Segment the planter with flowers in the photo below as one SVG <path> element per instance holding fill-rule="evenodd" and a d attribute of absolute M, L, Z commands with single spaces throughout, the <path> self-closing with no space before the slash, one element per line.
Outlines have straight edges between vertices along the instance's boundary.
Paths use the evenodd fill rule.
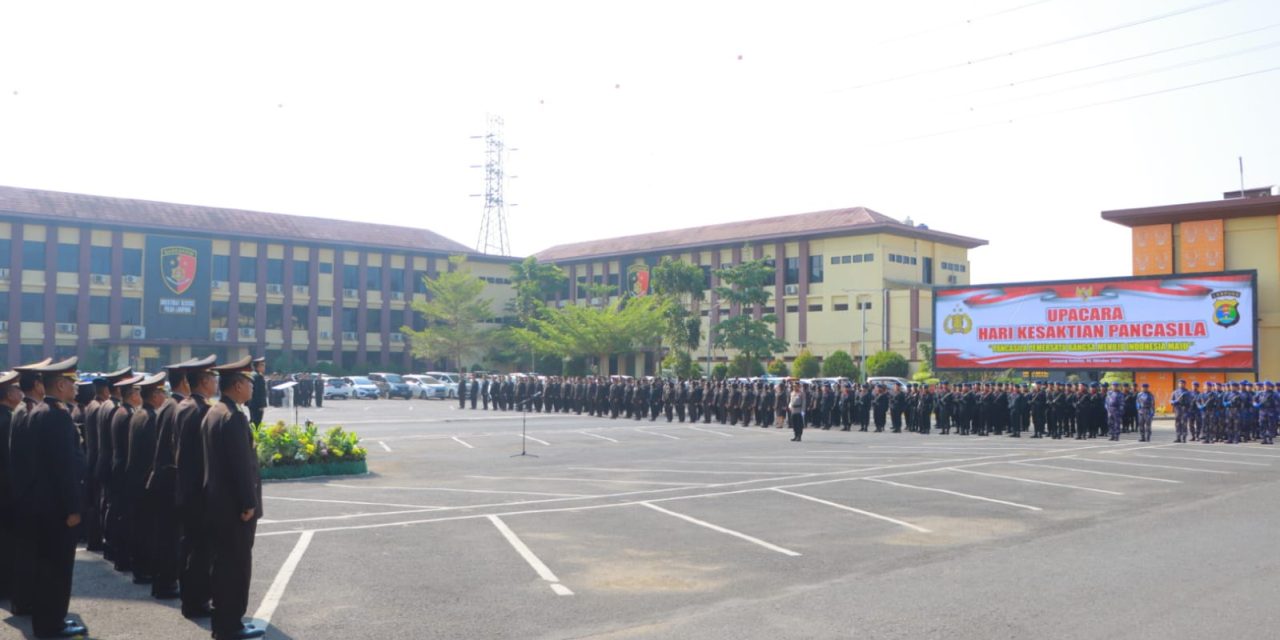
<path fill-rule="evenodd" d="M 286 425 L 282 420 L 274 424 L 253 426 L 253 435 L 262 479 L 291 479 L 330 475 L 350 475 L 367 473 L 367 450 L 359 445 L 359 437 L 354 433 L 344 431 L 340 426 L 333 427 L 321 434 L 315 424 L 309 421 L 304 425 Z"/>

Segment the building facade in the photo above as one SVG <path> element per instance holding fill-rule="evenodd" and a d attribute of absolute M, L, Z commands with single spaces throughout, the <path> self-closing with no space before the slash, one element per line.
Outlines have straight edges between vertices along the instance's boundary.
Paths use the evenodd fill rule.
<path fill-rule="evenodd" d="M 495 286 L 486 288 L 498 313 L 510 298 L 510 258 L 480 255 L 463 245 L 420 229 L 277 214 L 4 187 L 0 187 L 0 341 L 0 369 L 50 356 L 79 355 L 90 368 L 108 369 L 127 364 L 144 371 L 197 354 L 216 353 L 223 361 L 251 354 L 289 362 L 298 370 L 329 362 L 348 370 L 412 370 L 426 363 L 414 362 L 401 326 L 423 326 L 409 304 L 427 298 L 423 278 L 449 268 L 448 256 L 465 255 L 473 272 Z"/>
<path fill-rule="evenodd" d="M 1225 200 L 1101 212 L 1101 218 L 1131 228 L 1133 275 L 1188 274 L 1229 270 L 1257 270 L 1258 342 L 1258 370 L 1255 375 L 1231 373 L 1229 379 L 1280 379 L 1280 196 L 1271 195 L 1271 188 L 1242 193 L 1230 192 Z M 1148 383 L 1162 404 L 1167 403 L 1176 380 L 1222 382 L 1228 378 L 1224 373 L 1168 371 L 1138 373 L 1137 383 Z"/>
<path fill-rule="evenodd" d="M 535 254 L 539 261 L 559 264 L 568 276 L 568 282 L 557 297 L 557 304 L 607 302 L 589 299 L 589 285 L 607 286 L 611 297 L 625 294 L 665 256 L 703 267 L 707 289 L 701 308 L 704 336 L 722 319 L 742 311 L 722 303 L 712 289 L 720 284 L 714 270 L 749 260 L 764 259 L 775 267 L 775 283 L 768 288 L 771 301 L 764 307 L 750 311 L 756 316 L 776 314 L 775 333 L 789 344 L 788 351 L 778 357 L 792 359 L 804 348 L 820 358 L 842 349 L 858 360 L 883 349 L 899 352 L 917 367 L 923 356 L 919 343 L 932 341 L 932 286 L 969 284 L 969 250 L 987 244 L 984 240 L 935 231 L 923 225 L 900 221 L 862 207 L 857 207 L 674 230 L 557 246 Z M 614 362 L 611 370 L 644 376 L 654 373 L 660 354 L 648 353 Z M 711 352 L 710 359 L 724 361 L 724 352 Z"/>

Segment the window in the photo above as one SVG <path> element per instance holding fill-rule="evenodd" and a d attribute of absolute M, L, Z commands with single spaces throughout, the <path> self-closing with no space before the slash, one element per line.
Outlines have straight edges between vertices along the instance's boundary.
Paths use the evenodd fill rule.
<path fill-rule="evenodd" d="M 587 283 L 587 278 L 584 276 L 579 276 L 577 279 L 577 299 L 585 299 L 587 293 L 586 289 Z"/>
<path fill-rule="evenodd" d="M 831 264 L 834 265 L 840 264 L 841 257 L 839 256 L 832 256 L 831 260 Z"/>
<path fill-rule="evenodd" d="M 142 298 L 123 298 L 121 301 L 121 324 L 128 325 L 142 325 L 143 321 L 142 312 Z"/>
<path fill-rule="evenodd" d="M 302 261 L 296 261 L 293 263 L 292 284 L 296 286 L 308 286 L 310 283 L 310 262 Z"/>
<path fill-rule="evenodd" d="M 823 282 L 823 255 L 815 255 L 810 257 L 809 272 L 809 283 L 819 283 Z"/>
<path fill-rule="evenodd" d="M 54 321 L 58 323 L 78 323 L 78 296 L 66 294 L 57 294 L 55 301 L 55 314 Z"/>
<path fill-rule="evenodd" d="M 7 268 L 11 265 L 11 240 L 7 239 L 0 239 L 0 267 Z"/>
<path fill-rule="evenodd" d="M 846 303 L 833 303 L 833 311 L 848 311 L 850 306 Z"/>
<path fill-rule="evenodd" d="M 712 281 L 712 270 L 710 266 L 703 265 L 701 268 L 703 272 L 704 284 L 704 289 L 710 289 Z"/>
<path fill-rule="evenodd" d="M 933 284 L 933 259 L 925 256 L 922 271 L 922 280 L 924 284 Z"/>
<path fill-rule="evenodd" d="M 122 275 L 142 276 L 143 272 L 143 251 L 139 249 L 123 249 L 122 254 Z"/>
<path fill-rule="evenodd" d="M 382 309 L 367 309 L 366 314 L 366 331 L 371 332 L 381 332 Z"/>
<path fill-rule="evenodd" d="M 9 314 L 9 292 L 0 292 L 0 319 L 3 319 L 7 321 Z"/>
<path fill-rule="evenodd" d="M 871 253 L 865 253 L 867 254 L 863 254 L 863 261 L 866 262 L 873 262 L 875 254 Z"/>
<path fill-rule="evenodd" d="M 23 241 L 23 263 L 22 265 L 24 270 L 44 270 L 46 265 L 45 254 L 45 243 L 34 241 Z"/>
<path fill-rule="evenodd" d="M 382 287 L 382 267 L 367 266 L 366 271 L 365 285 L 367 289 L 373 291 L 381 291 Z"/>
<path fill-rule="evenodd" d="M 425 295 L 428 291 L 426 285 L 427 273 L 420 271 L 414 271 L 414 293 Z M 565 287 L 565 297 L 567 297 L 567 281 Z"/>
<path fill-rule="evenodd" d="M 788 313 L 797 313 L 799 308 L 798 305 L 787 305 L 784 310 Z"/>
<path fill-rule="evenodd" d="M 90 273 L 106 275 L 112 273 L 112 261 L 111 259 L 112 251 L 110 247 L 96 246 L 90 247 Z"/>
<path fill-rule="evenodd" d="M 108 324 L 110 321 L 110 298 L 106 296 L 91 296 L 89 302 L 89 322 L 93 324 Z"/>
<path fill-rule="evenodd" d="M 257 265 L 258 261 L 256 257 L 239 256 L 239 282 L 244 283 L 256 283 L 257 279 Z"/>
<path fill-rule="evenodd" d="M 238 304 L 238 327 L 245 327 L 256 328 L 256 303 L 250 302 L 242 302 Z"/>
<path fill-rule="evenodd" d="M 764 307 L 763 308 L 763 314 L 773 314 L 775 311 L 775 307 L 771 306 L 766 306 Z"/>
<path fill-rule="evenodd" d="M 700 313 L 701 317 L 708 317 L 710 313 L 708 309 L 702 309 Z"/>
<path fill-rule="evenodd" d="M 608 275 L 607 283 L 611 288 L 616 290 L 620 285 L 620 278 L 618 273 L 612 273 Z"/>
<path fill-rule="evenodd" d="M 267 261 L 267 269 L 266 282 L 269 284 L 284 284 L 283 271 L 283 259 L 269 259 Z"/>
<path fill-rule="evenodd" d="M 291 327 L 295 330 L 309 330 L 309 308 L 305 306 L 295 305 L 291 309 Z"/>
<path fill-rule="evenodd" d="M 278 304 L 266 304 L 266 319 L 265 323 L 267 329 L 283 329 L 283 324 L 282 305 Z"/>
<path fill-rule="evenodd" d="M 211 317 L 210 326 L 213 328 L 228 328 L 229 320 L 229 302 L 215 300 L 211 302 Z"/>
<path fill-rule="evenodd" d="M 212 258 L 211 273 L 211 280 L 225 282 L 229 280 L 229 265 L 230 257 L 226 255 L 219 255 L 215 254 Z"/>
<path fill-rule="evenodd" d="M 785 265 L 784 284 L 799 284 L 799 272 L 800 266 L 798 257 L 785 259 Z"/>
<path fill-rule="evenodd" d="M 390 268 L 390 277 L 389 290 L 393 292 L 404 292 L 404 286 L 405 270 L 401 268 Z"/>
<path fill-rule="evenodd" d="M 341 329 L 343 331 L 357 331 L 357 323 L 358 309 L 345 307 L 342 308 Z"/>
<path fill-rule="evenodd" d="M 64 272 L 78 273 L 80 265 L 79 254 L 79 246 L 70 244 L 57 244 L 57 271 Z"/>
<path fill-rule="evenodd" d="M 359 271 L 358 266 L 350 265 L 343 265 L 343 289 L 359 289 Z"/>
<path fill-rule="evenodd" d="M 320 262 L 319 265 L 319 274 L 333 274 L 333 263 L 327 262 Z"/>
<path fill-rule="evenodd" d="M 330 306 L 317 306 L 317 317 L 324 318 L 328 318 L 332 317 L 332 312 L 333 308 Z"/>
<path fill-rule="evenodd" d="M 44 322 L 44 297 L 43 293 L 22 293 L 20 298 L 22 307 L 21 312 L 21 320 L 29 322 Z M 9 335 L 14 336 L 16 332 Z"/>
<path fill-rule="evenodd" d="M 857 306 L 858 310 L 870 310 L 872 307 L 872 302 L 868 301 L 863 302 L 859 302 Z"/>
<path fill-rule="evenodd" d="M 851 263 L 859 263 L 863 262 L 863 255 L 861 254 L 850 256 Z"/>
<path fill-rule="evenodd" d="M 811 304 L 807 306 L 809 312 L 823 312 L 823 304 Z"/>
<path fill-rule="evenodd" d="M 853 256 L 847 255 L 841 257 L 841 263 L 844 264 L 850 264 Z"/>

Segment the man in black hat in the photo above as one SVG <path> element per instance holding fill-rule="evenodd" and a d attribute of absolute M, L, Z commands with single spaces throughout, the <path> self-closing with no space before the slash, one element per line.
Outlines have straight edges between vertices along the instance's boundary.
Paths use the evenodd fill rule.
<path fill-rule="evenodd" d="M 112 454 L 110 482 L 106 486 L 111 506 L 109 511 L 106 530 L 113 545 L 114 568 L 120 572 L 133 572 L 132 555 L 134 548 L 132 540 L 132 522 L 133 504 L 130 497 L 127 469 L 129 454 L 129 432 L 134 413 L 142 406 L 141 396 L 137 384 L 145 378 L 140 374 L 136 374 L 114 384 L 119 391 L 121 399 L 120 407 L 113 414 L 110 426 Z"/>
<path fill-rule="evenodd" d="M 268 395 L 265 374 L 265 358 L 260 357 L 252 360 L 252 395 L 247 404 L 251 424 L 258 425 L 262 423 L 264 412 L 268 402 Z"/>
<path fill-rule="evenodd" d="M 87 471 L 93 476 L 97 488 L 96 497 L 98 509 L 95 514 L 97 521 L 94 525 L 104 536 L 103 557 L 109 561 L 114 561 L 117 548 L 111 538 L 112 532 L 108 530 L 108 523 L 111 517 L 110 496 L 109 489 L 113 458 L 113 448 L 111 428 L 113 419 L 121 404 L 120 391 L 115 384 L 134 375 L 130 367 L 106 375 L 94 381 L 99 394 L 99 404 L 96 412 L 97 436 L 98 449 L 94 461 L 94 466 Z"/>
<path fill-rule="evenodd" d="M 10 598 L 14 572 L 14 559 L 13 555 L 16 522 L 15 504 L 9 474 L 9 438 L 13 411 L 22 404 L 22 393 L 18 383 L 19 374 L 15 372 L 0 373 L 0 599 Z"/>
<path fill-rule="evenodd" d="M 153 469 L 158 436 L 158 412 L 167 400 L 164 385 L 168 375 L 166 371 L 137 381 L 136 386 L 142 404 L 133 414 L 129 427 L 129 453 L 126 465 L 126 494 L 130 509 L 129 514 L 131 538 L 130 558 L 133 569 L 135 584 L 152 584 L 155 576 L 157 506 L 146 488 Z"/>
<path fill-rule="evenodd" d="M 179 576 L 182 615 L 190 619 L 210 616 L 211 535 L 205 519 L 205 503 L 203 491 L 205 461 L 201 425 L 209 409 L 208 399 L 217 393 L 217 378 L 210 370 L 217 360 L 213 355 L 203 360 L 191 362 L 184 367 L 191 393 L 186 399 L 179 403 L 174 420 L 174 451 L 176 467 L 174 501 L 181 529 L 179 561 Z"/>
<path fill-rule="evenodd" d="M 22 398 L 14 410 L 10 425 L 9 442 L 9 474 L 14 502 L 16 528 L 13 553 L 15 567 L 11 584 L 11 612 L 16 615 L 31 615 L 36 594 L 36 581 L 38 568 L 33 555 L 38 533 L 35 529 L 30 502 L 30 479 L 34 471 L 34 461 L 26 453 L 32 449 L 30 430 L 26 427 L 31 414 L 45 396 L 45 391 L 41 369 L 53 361 L 47 358 L 39 362 L 13 368 L 18 374 L 18 383 Z"/>
<path fill-rule="evenodd" d="M 77 431 L 69 409 L 76 395 L 76 357 L 40 368 L 46 395 L 43 403 L 32 409 L 26 424 L 28 448 L 11 452 L 31 460 L 24 470 L 26 515 L 33 534 L 32 558 L 37 568 L 31 601 L 33 630 L 37 638 L 60 638 L 87 635 L 87 628 L 67 619 L 72 583 L 78 527 L 81 521 L 85 461 L 79 445 Z"/>
<path fill-rule="evenodd" d="M 102 402 L 109 398 L 108 384 L 104 378 L 98 377 L 88 381 L 94 395 L 85 405 L 83 411 L 84 420 L 83 431 L 86 451 L 85 512 L 83 518 L 87 551 L 99 552 L 103 551 L 103 536 L 99 509 L 100 503 L 100 488 L 95 472 L 100 446 L 99 442 L 100 432 L 98 427 L 99 411 Z"/>
<path fill-rule="evenodd" d="M 254 638 L 264 635 L 265 630 L 246 625 L 242 621 L 247 610 L 252 564 L 252 552 L 257 520 L 262 517 L 261 485 L 251 430 L 238 406 L 250 400 L 254 393 L 248 358 L 215 368 L 219 375 L 220 402 L 210 409 L 201 425 L 205 457 L 205 475 L 204 488 L 209 521 L 213 531 L 215 561 L 211 581 L 213 602 L 212 629 L 215 640 Z"/>
<path fill-rule="evenodd" d="M 176 456 L 179 405 L 192 394 L 187 374 L 189 365 L 212 364 L 213 356 L 203 361 L 190 360 L 165 367 L 171 393 L 156 413 L 156 443 L 151 472 L 146 485 L 147 498 L 155 508 L 154 531 L 155 548 L 154 559 L 154 575 L 151 591 L 154 598 L 165 600 L 177 598 L 179 594 L 178 581 L 181 530 L 176 498 L 177 471 Z"/>

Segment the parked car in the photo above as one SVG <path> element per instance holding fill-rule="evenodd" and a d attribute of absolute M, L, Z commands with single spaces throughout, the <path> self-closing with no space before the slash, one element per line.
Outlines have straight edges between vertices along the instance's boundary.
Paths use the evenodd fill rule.
<path fill-rule="evenodd" d="M 882 384 L 888 389 L 892 390 L 896 385 L 900 390 L 905 391 L 910 383 L 904 378 L 885 376 L 875 376 L 867 378 L 867 383 L 873 385 Z"/>
<path fill-rule="evenodd" d="M 382 397 L 390 399 L 399 397 L 408 400 L 414 397 L 413 391 L 407 383 L 402 378 L 399 374 L 389 373 L 370 373 L 367 377 L 379 387 Z"/>
<path fill-rule="evenodd" d="M 405 381 L 413 391 L 414 397 L 424 399 L 445 399 L 449 397 L 450 386 L 432 376 L 422 374 L 413 374 L 402 376 Z"/>
<path fill-rule="evenodd" d="M 457 398 L 457 389 L 461 376 L 457 373 L 447 372 L 429 371 L 424 374 L 433 377 L 449 386 L 449 391 L 448 398 Z"/>
<path fill-rule="evenodd" d="M 353 386 L 341 378 L 330 377 L 325 379 L 324 394 L 324 399 L 351 399 L 354 393 Z"/>
<path fill-rule="evenodd" d="M 342 378 L 353 387 L 353 392 L 352 397 L 359 399 L 378 399 L 380 396 L 380 389 L 373 381 L 366 377 L 356 376 Z"/>

